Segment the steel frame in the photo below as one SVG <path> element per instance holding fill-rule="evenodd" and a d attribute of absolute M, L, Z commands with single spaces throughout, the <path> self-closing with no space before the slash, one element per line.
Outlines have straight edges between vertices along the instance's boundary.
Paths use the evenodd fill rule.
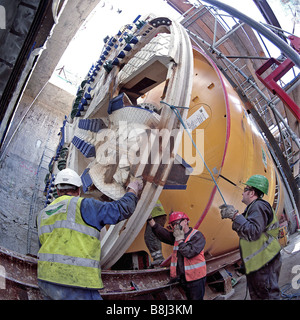
<path fill-rule="evenodd" d="M 281 34 L 281 38 L 268 29 L 272 26 L 266 26 L 255 21 L 229 6 L 214 0 L 204 0 L 210 5 L 205 5 L 198 0 L 195 4 L 185 12 L 182 15 L 181 23 L 187 30 L 192 40 L 203 50 L 213 57 L 229 81 L 235 86 L 240 89 L 241 93 L 251 105 L 249 108 L 256 109 L 255 117 L 253 112 L 254 121 L 262 124 L 262 118 L 266 125 L 258 127 L 262 134 L 273 154 L 275 153 L 274 159 L 280 171 L 291 198 L 299 223 L 300 219 L 298 210 L 299 193 L 290 169 L 293 156 L 292 141 L 294 141 L 296 150 L 299 154 L 300 144 L 300 140 L 298 136 L 291 128 L 288 123 L 286 118 L 277 110 L 276 105 L 279 101 L 278 96 L 272 95 L 272 91 L 267 91 L 266 88 L 261 89 L 252 74 L 248 75 L 244 70 L 247 65 L 247 60 L 252 59 L 269 60 L 271 57 L 263 36 L 269 40 L 291 61 L 297 66 L 294 67 L 290 66 L 293 72 L 294 78 L 291 82 L 294 88 L 299 85 L 299 77 L 295 76 L 296 72 L 296 68 L 300 66 L 300 60 L 298 52 L 288 45 L 283 39 L 285 31 L 279 30 Z M 253 56 L 245 56 L 241 55 L 235 56 L 226 55 L 221 51 L 220 46 L 233 36 L 238 29 L 242 30 L 248 38 L 250 44 L 255 48 L 244 27 L 248 26 L 255 30 L 269 57 Z M 191 30 L 193 23 L 197 22 L 196 16 L 199 19 L 204 16 L 206 12 L 210 12 L 215 18 L 213 34 L 210 41 L 208 41 Z M 217 27 L 221 25 L 227 33 L 216 42 Z M 277 141 L 272 137 L 272 142 L 268 141 L 272 135 L 269 128 L 273 128 L 272 132 L 279 132 L 279 141 Z M 296 119 L 300 108 L 294 103 L 292 111 Z M 281 91 L 287 96 L 285 89 L 276 84 Z M 230 26 L 227 18 L 230 18 L 235 25 Z M 280 147 L 273 145 L 279 142 Z M 219 12 L 220 9 L 227 13 Z M 278 34 L 278 27 L 275 32 Z M 224 65 L 223 69 L 220 64 Z M 283 156 L 278 153 L 282 152 Z"/>

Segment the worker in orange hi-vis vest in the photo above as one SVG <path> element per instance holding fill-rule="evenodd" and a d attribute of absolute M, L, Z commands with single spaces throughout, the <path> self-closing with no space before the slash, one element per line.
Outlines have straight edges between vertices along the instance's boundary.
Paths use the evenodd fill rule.
<path fill-rule="evenodd" d="M 204 256 L 204 247 L 206 242 L 203 234 L 199 231 L 190 227 L 189 226 L 189 217 L 183 212 L 176 211 L 178 212 L 172 212 L 169 217 L 169 224 L 172 231 L 170 231 L 156 223 L 155 223 L 154 219 L 150 219 L 149 223 L 157 237 L 163 242 L 174 246 L 171 259 L 170 274 L 172 281 L 179 281 L 185 292 L 188 300 L 202 300 L 205 292 L 206 270 L 206 262 Z"/>

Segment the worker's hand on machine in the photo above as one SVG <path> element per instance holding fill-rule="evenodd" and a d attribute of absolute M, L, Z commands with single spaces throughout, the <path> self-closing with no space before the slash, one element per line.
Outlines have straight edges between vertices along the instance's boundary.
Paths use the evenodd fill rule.
<path fill-rule="evenodd" d="M 150 214 L 147 220 L 147 221 L 152 228 L 155 224 L 155 221 L 152 216 L 152 214 Z"/>
<path fill-rule="evenodd" d="M 173 235 L 175 239 L 176 242 L 177 240 L 177 242 L 181 240 L 184 240 L 184 232 L 182 228 L 179 224 L 176 224 L 174 227 L 173 231 Z"/>
<path fill-rule="evenodd" d="M 237 214 L 238 212 L 239 211 L 235 209 L 233 205 L 230 205 L 224 204 L 219 207 L 221 210 L 221 215 L 222 219 L 228 218 L 229 219 L 233 220 Z"/>
<path fill-rule="evenodd" d="M 132 189 L 135 193 L 137 196 L 142 189 L 143 187 L 143 182 L 142 178 L 133 178 L 131 182 L 129 183 L 127 187 L 127 192 L 130 189 Z"/>

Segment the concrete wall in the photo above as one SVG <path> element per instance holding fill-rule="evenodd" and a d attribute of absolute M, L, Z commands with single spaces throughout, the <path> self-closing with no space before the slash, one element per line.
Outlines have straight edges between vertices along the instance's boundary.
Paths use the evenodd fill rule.
<path fill-rule="evenodd" d="M 6 155 L 1 163 L 0 172 L 0 245 L 9 249 L 25 254 L 27 253 L 36 254 L 38 249 L 37 234 L 35 228 L 35 214 L 43 208 L 45 199 L 43 195 L 44 186 L 44 179 L 48 171 L 48 166 L 50 159 L 53 155 L 59 141 L 58 135 L 65 114 L 68 115 L 71 109 L 73 97 L 69 94 L 49 83 L 45 90 L 35 102 L 27 113 L 17 131 L 15 131 L 17 126 L 34 99 L 28 95 L 24 95 L 14 120 L 13 130 L 15 133 L 10 143 L 7 148 Z M 60 104 L 56 104 L 57 100 L 65 102 L 62 109 Z"/>
<path fill-rule="evenodd" d="M 52 36 L 47 42 L 46 48 L 41 55 L 20 102 L 12 122 L 7 136 L 1 151 L 3 157 L 0 163 L 0 245 L 14 251 L 25 254 L 37 254 L 38 246 L 36 229 L 32 229 L 35 224 L 34 217 L 36 212 L 43 208 L 45 198 L 42 193 L 44 189 L 44 179 L 47 172 L 50 159 L 57 147 L 59 140 L 58 134 L 65 115 L 69 114 L 72 106 L 73 96 L 66 92 L 47 82 L 50 78 L 59 61 L 61 56 L 81 25 L 100 0 L 73 0 L 67 2 L 66 6 L 60 17 L 59 22 L 54 28 Z M 42 89 L 42 92 L 33 104 L 32 103 Z M 41 164 L 41 158 L 45 152 L 45 156 Z"/>

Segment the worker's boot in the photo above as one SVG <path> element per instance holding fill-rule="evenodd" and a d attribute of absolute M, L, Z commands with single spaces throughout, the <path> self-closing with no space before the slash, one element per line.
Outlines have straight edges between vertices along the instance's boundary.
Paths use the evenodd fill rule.
<path fill-rule="evenodd" d="M 164 260 L 164 258 L 162 254 L 161 250 L 157 250 L 159 251 L 151 252 L 151 257 L 152 255 L 153 260 L 150 266 L 150 268 L 152 268 L 159 267 L 159 266 Z"/>

